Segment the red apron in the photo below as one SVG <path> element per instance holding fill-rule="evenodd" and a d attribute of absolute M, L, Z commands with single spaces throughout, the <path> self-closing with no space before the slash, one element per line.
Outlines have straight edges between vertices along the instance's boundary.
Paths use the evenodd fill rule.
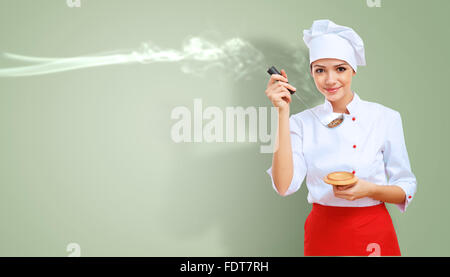
<path fill-rule="evenodd" d="M 325 206 L 313 202 L 313 207 L 305 222 L 304 253 L 305 256 L 399 256 L 401 255 L 394 227 L 388 211 L 384 203 L 378 205 L 365 207 L 347 207 Z"/>

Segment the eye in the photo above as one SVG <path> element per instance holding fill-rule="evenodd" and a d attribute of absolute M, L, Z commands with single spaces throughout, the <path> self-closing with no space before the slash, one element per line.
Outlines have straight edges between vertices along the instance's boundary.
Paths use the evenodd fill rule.
<path fill-rule="evenodd" d="M 343 72 L 347 69 L 344 67 L 339 67 L 338 70 L 339 72 Z M 342 70 L 341 71 L 341 69 L 342 69 Z"/>
<path fill-rule="evenodd" d="M 317 70 L 314 72 L 319 73 L 323 72 L 323 69 L 315 69 Z"/>

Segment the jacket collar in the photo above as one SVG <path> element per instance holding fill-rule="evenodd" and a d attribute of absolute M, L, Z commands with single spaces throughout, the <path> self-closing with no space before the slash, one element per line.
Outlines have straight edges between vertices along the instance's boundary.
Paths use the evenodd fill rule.
<path fill-rule="evenodd" d="M 325 98 L 324 104 L 319 106 L 318 112 L 317 114 L 321 122 L 325 125 L 329 123 L 341 113 L 337 113 L 333 112 L 333 108 L 331 102 Z M 348 110 L 351 116 L 355 116 L 358 112 L 361 103 L 361 99 L 360 98 L 356 92 L 353 92 L 353 96 L 352 100 L 348 103 L 346 107 Z M 346 115 L 345 113 L 344 116 Z"/>

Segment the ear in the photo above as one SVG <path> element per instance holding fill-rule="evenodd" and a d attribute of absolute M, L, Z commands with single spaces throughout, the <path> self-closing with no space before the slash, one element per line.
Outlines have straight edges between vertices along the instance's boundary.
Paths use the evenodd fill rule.
<path fill-rule="evenodd" d="M 353 70 L 352 76 L 355 76 L 356 74 L 355 70 Z"/>

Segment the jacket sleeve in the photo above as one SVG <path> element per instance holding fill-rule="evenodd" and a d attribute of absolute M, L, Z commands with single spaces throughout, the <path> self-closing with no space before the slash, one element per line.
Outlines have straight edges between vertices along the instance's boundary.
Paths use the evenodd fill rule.
<path fill-rule="evenodd" d="M 293 161 L 293 177 L 290 185 L 285 195 L 283 196 L 287 196 L 296 192 L 300 187 L 306 175 L 307 169 L 306 164 L 302 150 L 303 133 L 301 120 L 297 119 L 297 121 L 294 116 L 290 116 L 289 122 L 292 151 Z M 274 182 L 272 174 L 272 166 L 266 172 L 271 176 L 272 186 L 277 193 L 281 195 L 277 189 Z"/>
<path fill-rule="evenodd" d="M 387 130 L 387 137 L 385 141 L 383 154 L 386 174 L 388 178 L 388 185 L 396 185 L 403 189 L 406 195 L 404 203 L 396 204 L 403 214 L 406 210 L 406 209 L 414 197 L 417 187 L 417 182 L 414 174 L 412 173 L 403 133 L 402 120 L 400 114 L 396 110 L 388 125 L 390 125 Z"/>

